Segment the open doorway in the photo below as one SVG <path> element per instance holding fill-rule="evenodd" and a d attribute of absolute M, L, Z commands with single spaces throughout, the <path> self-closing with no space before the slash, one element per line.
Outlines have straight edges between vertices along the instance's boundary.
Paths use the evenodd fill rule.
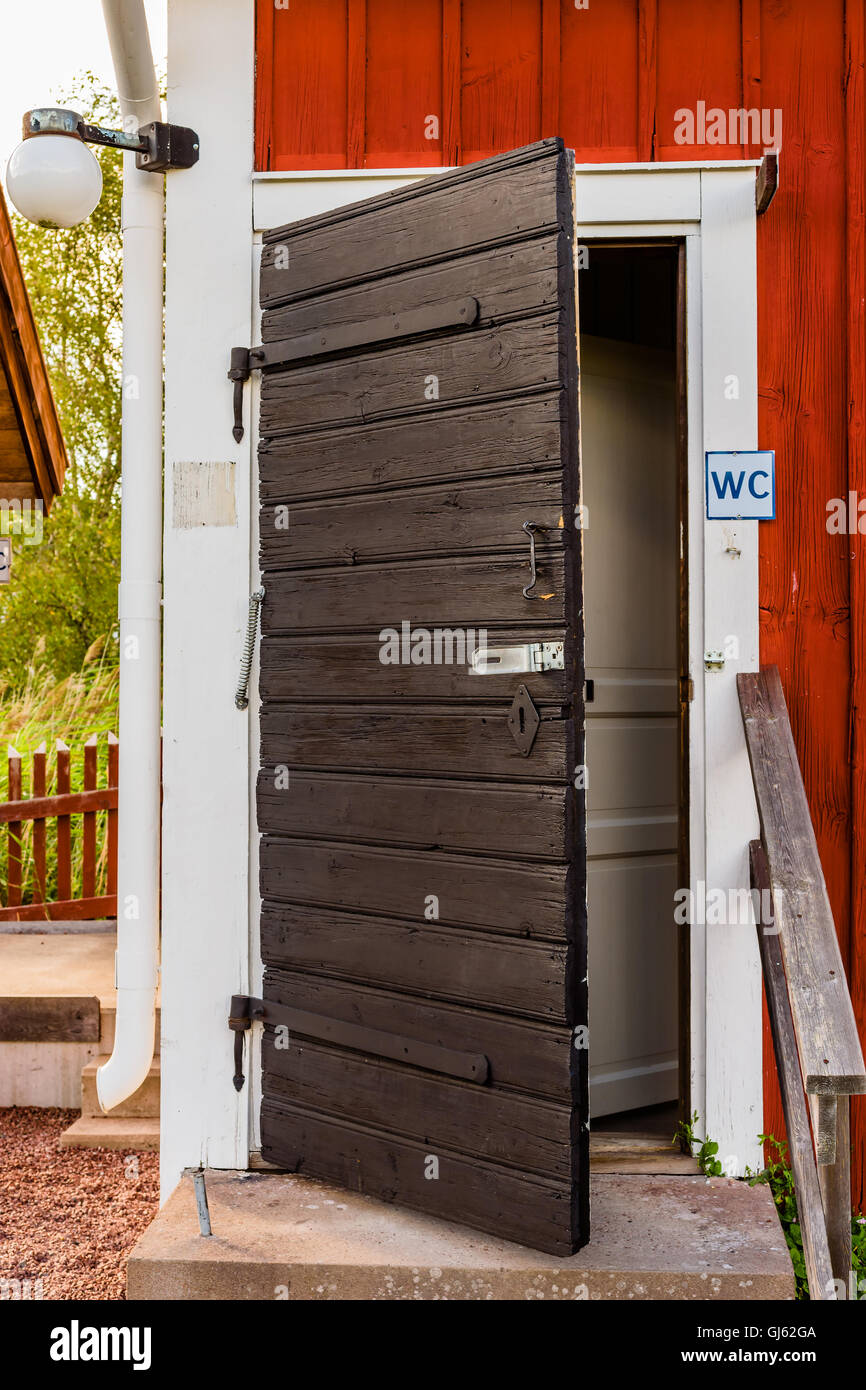
<path fill-rule="evenodd" d="M 587 823 L 590 1027 L 590 1113 L 594 1131 L 669 1139 L 683 1110 L 687 1026 L 681 945 L 674 917 L 675 889 L 688 881 L 685 830 L 685 673 L 683 427 L 681 353 L 680 247 L 675 244 L 591 245 L 583 249 L 579 278 L 586 658 Z"/>

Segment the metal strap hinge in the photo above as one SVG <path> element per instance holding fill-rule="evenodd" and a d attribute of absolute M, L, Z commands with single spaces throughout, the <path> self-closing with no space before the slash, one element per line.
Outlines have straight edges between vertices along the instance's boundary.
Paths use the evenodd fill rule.
<path fill-rule="evenodd" d="M 243 1034 L 255 1020 L 274 1027 L 283 1026 L 292 1034 L 466 1080 L 483 1084 L 488 1079 L 489 1065 L 486 1055 L 446 1047 L 340 1019 L 322 1016 L 303 1010 L 247 996 L 233 996 L 228 1026 L 236 1031 L 235 1046 L 235 1089 L 240 1090 L 243 1085 Z"/>
<path fill-rule="evenodd" d="M 233 383 L 233 436 L 238 443 L 243 439 L 243 385 L 253 370 L 279 367 L 329 354 L 429 333 L 446 328 L 468 327 L 478 322 L 479 301 L 470 295 L 456 299 L 435 303 L 409 310 L 336 326 L 292 338 L 269 342 L 253 348 L 236 347 L 232 349 L 228 377 Z"/>

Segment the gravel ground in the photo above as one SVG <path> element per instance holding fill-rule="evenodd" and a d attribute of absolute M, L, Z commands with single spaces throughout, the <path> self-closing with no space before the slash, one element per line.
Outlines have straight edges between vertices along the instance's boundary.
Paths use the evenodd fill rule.
<path fill-rule="evenodd" d="M 159 1154 L 151 1152 L 118 1152 L 102 1149 L 60 1149 L 59 1136 L 79 1116 L 76 1110 L 19 1107 L 0 1109 L 0 1280 L 32 1280 L 30 1296 L 50 1300 L 124 1300 L 126 1295 L 126 1254 L 157 1212 Z M 0 1286 L 0 1298 L 8 1298 L 11 1292 Z"/>

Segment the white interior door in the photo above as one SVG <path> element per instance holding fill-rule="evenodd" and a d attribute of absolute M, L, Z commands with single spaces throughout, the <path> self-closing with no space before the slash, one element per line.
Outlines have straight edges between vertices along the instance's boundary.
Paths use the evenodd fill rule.
<path fill-rule="evenodd" d="M 587 703 L 587 806 L 590 1036 L 590 1105 L 592 1118 L 675 1099 L 678 1091 L 677 935 L 673 916 L 678 874 L 678 583 L 676 397 L 673 353 L 584 335 L 581 339 L 581 413 L 585 531 L 586 672 L 593 697 Z"/>

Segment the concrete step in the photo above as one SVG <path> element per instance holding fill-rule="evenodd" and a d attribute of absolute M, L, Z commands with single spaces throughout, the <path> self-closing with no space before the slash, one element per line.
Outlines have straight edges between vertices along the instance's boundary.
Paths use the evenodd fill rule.
<path fill-rule="evenodd" d="M 81 1117 L 106 1119 L 111 1118 L 155 1118 L 158 1122 L 160 1111 L 160 1059 L 155 1057 L 147 1077 L 140 1088 L 130 1097 L 112 1110 L 109 1115 L 104 1115 L 99 1106 L 96 1083 L 96 1073 L 103 1060 L 90 1062 L 83 1067 L 81 1079 Z"/>
<path fill-rule="evenodd" d="M 98 1117 L 83 1116 L 77 1120 L 60 1137 L 60 1148 L 101 1148 L 115 1150 L 146 1150 L 155 1151 L 159 1149 L 159 1119 L 147 1117 L 139 1118 L 115 1118 L 109 1115 L 102 1115 Z"/>
<path fill-rule="evenodd" d="M 99 1049 L 101 1054 L 109 1054 L 113 1051 L 115 1033 L 116 1017 L 116 1005 L 112 1002 L 102 1004 L 100 1011 L 100 1038 Z M 156 1012 L 154 1053 L 158 1056 L 159 1048 L 161 1010 L 157 1008 Z"/>
<path fill-rule="evenodd" d="M 732 1180 L 680 1175 L 591 1173 L 592 1239 L 574 1257 L 553 1257 L 305 1177 L 280 1173 L 208 1170 L 205 1176 L 213 1237 L 201 1237 L 191 1176 L 186 1175 L 131 1252 L 128 1263 L 128 1298 L 132 1300 L 401 1300 L 789 1300 L 794 1298 L 793 1272 L 769 1188 Z"/>

